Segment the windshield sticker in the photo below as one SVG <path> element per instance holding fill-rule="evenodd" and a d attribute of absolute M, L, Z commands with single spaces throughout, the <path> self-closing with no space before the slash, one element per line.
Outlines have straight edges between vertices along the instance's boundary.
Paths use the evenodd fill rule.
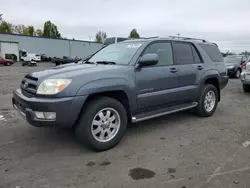
<path fill-rule="evenodd" d="M 140 44 L 130 44 L 126 47 L 129 48 L 138 48 L 142 45 Z"/>

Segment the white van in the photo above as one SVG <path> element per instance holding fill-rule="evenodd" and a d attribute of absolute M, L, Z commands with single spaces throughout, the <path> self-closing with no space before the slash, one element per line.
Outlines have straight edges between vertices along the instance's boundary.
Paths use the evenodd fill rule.
<path fill-rule="evenodd" d="M 35 54 L 27 53 L 20 58 L 22 62 L 23 61 L 29 61 L 33 60 L 37 62 L 40 61 L 41 61 L 41 55 L 39 54 Z"/>

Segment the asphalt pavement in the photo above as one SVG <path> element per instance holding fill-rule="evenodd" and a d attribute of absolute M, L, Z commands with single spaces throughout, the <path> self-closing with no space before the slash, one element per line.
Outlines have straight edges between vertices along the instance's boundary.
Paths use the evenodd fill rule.
<path fill-rule="evenodd" d="M 32 127 L 15 112 L 11 104 L 12 90 L 19 87 L 22 77 L 29 72 L 51 68 L 54 64 L 48 63 L 39 63 L 37 67 L 23 67 L 18 63 L 10 67 L 0 66 L 0 188 L 110 188 L 124 187 L 135 188 L 143 187 L 148 188 L 201 188 L 246 188 L 250 186 L 250 102 L 250 95 L 243 92 L 240 80 L 231 78 L 228 85 L 222 92 L 221 101 L 214 115 L 208 118 L 200 118 L 188 112 L 181 112 L 129 126 L 127 133 L 119 145 L 109 151 L 97 153 L 86 149 L 76 142 L 71 130 Z"/>

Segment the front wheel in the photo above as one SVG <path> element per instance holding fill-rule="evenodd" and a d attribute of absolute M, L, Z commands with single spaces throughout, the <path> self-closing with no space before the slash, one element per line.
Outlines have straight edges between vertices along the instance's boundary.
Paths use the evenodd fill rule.
<path fill-rule="evenodd" d="M 203 117 L 207 117 L 212 116 L 215 111 L 217 107 L 218 101 L 218 91 L 216 87 L 212 85 L 208 84 L 209 85 L 205 85 L 201 94 L 200 98 L 198 102 L 198 106 L 196 108 L 196 112 L 199 116 Z"/>
<path fill-rule="evenodd" d="M 244 84 L 243 83 L 243 88 L 244 92 L 250 92 L 250 85 Z"/>
<path fill-rule="evenodd" d="M 100 97 L 102 98 L 97 98 L 89 102 L 86 107 L 83 111 L 81 115 L 80 119 L 75 128 L 75 134 L 78 140 L 83 144 L 92 149 L 96 151 L 102 151 L 110 149 L 117 145 L 119 143 L 123 136 L 127 127 L 127 114 L 125 109 L 123 105 L 118 101 L 112 98 L 106 97 Z"/>
<path fill-rule="evenodd" d="M 12 64 L 10 62 L 6 62 L 5 65 L 6 66 L 10 66 Z"/>

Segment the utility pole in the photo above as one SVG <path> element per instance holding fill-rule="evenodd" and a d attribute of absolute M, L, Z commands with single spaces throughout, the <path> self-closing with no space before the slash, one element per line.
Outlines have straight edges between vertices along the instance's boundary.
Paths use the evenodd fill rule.
<path fill-rule="evenodd" d="M 0 14 L 0 21 L 2 21 L 2 14 Z"/>

